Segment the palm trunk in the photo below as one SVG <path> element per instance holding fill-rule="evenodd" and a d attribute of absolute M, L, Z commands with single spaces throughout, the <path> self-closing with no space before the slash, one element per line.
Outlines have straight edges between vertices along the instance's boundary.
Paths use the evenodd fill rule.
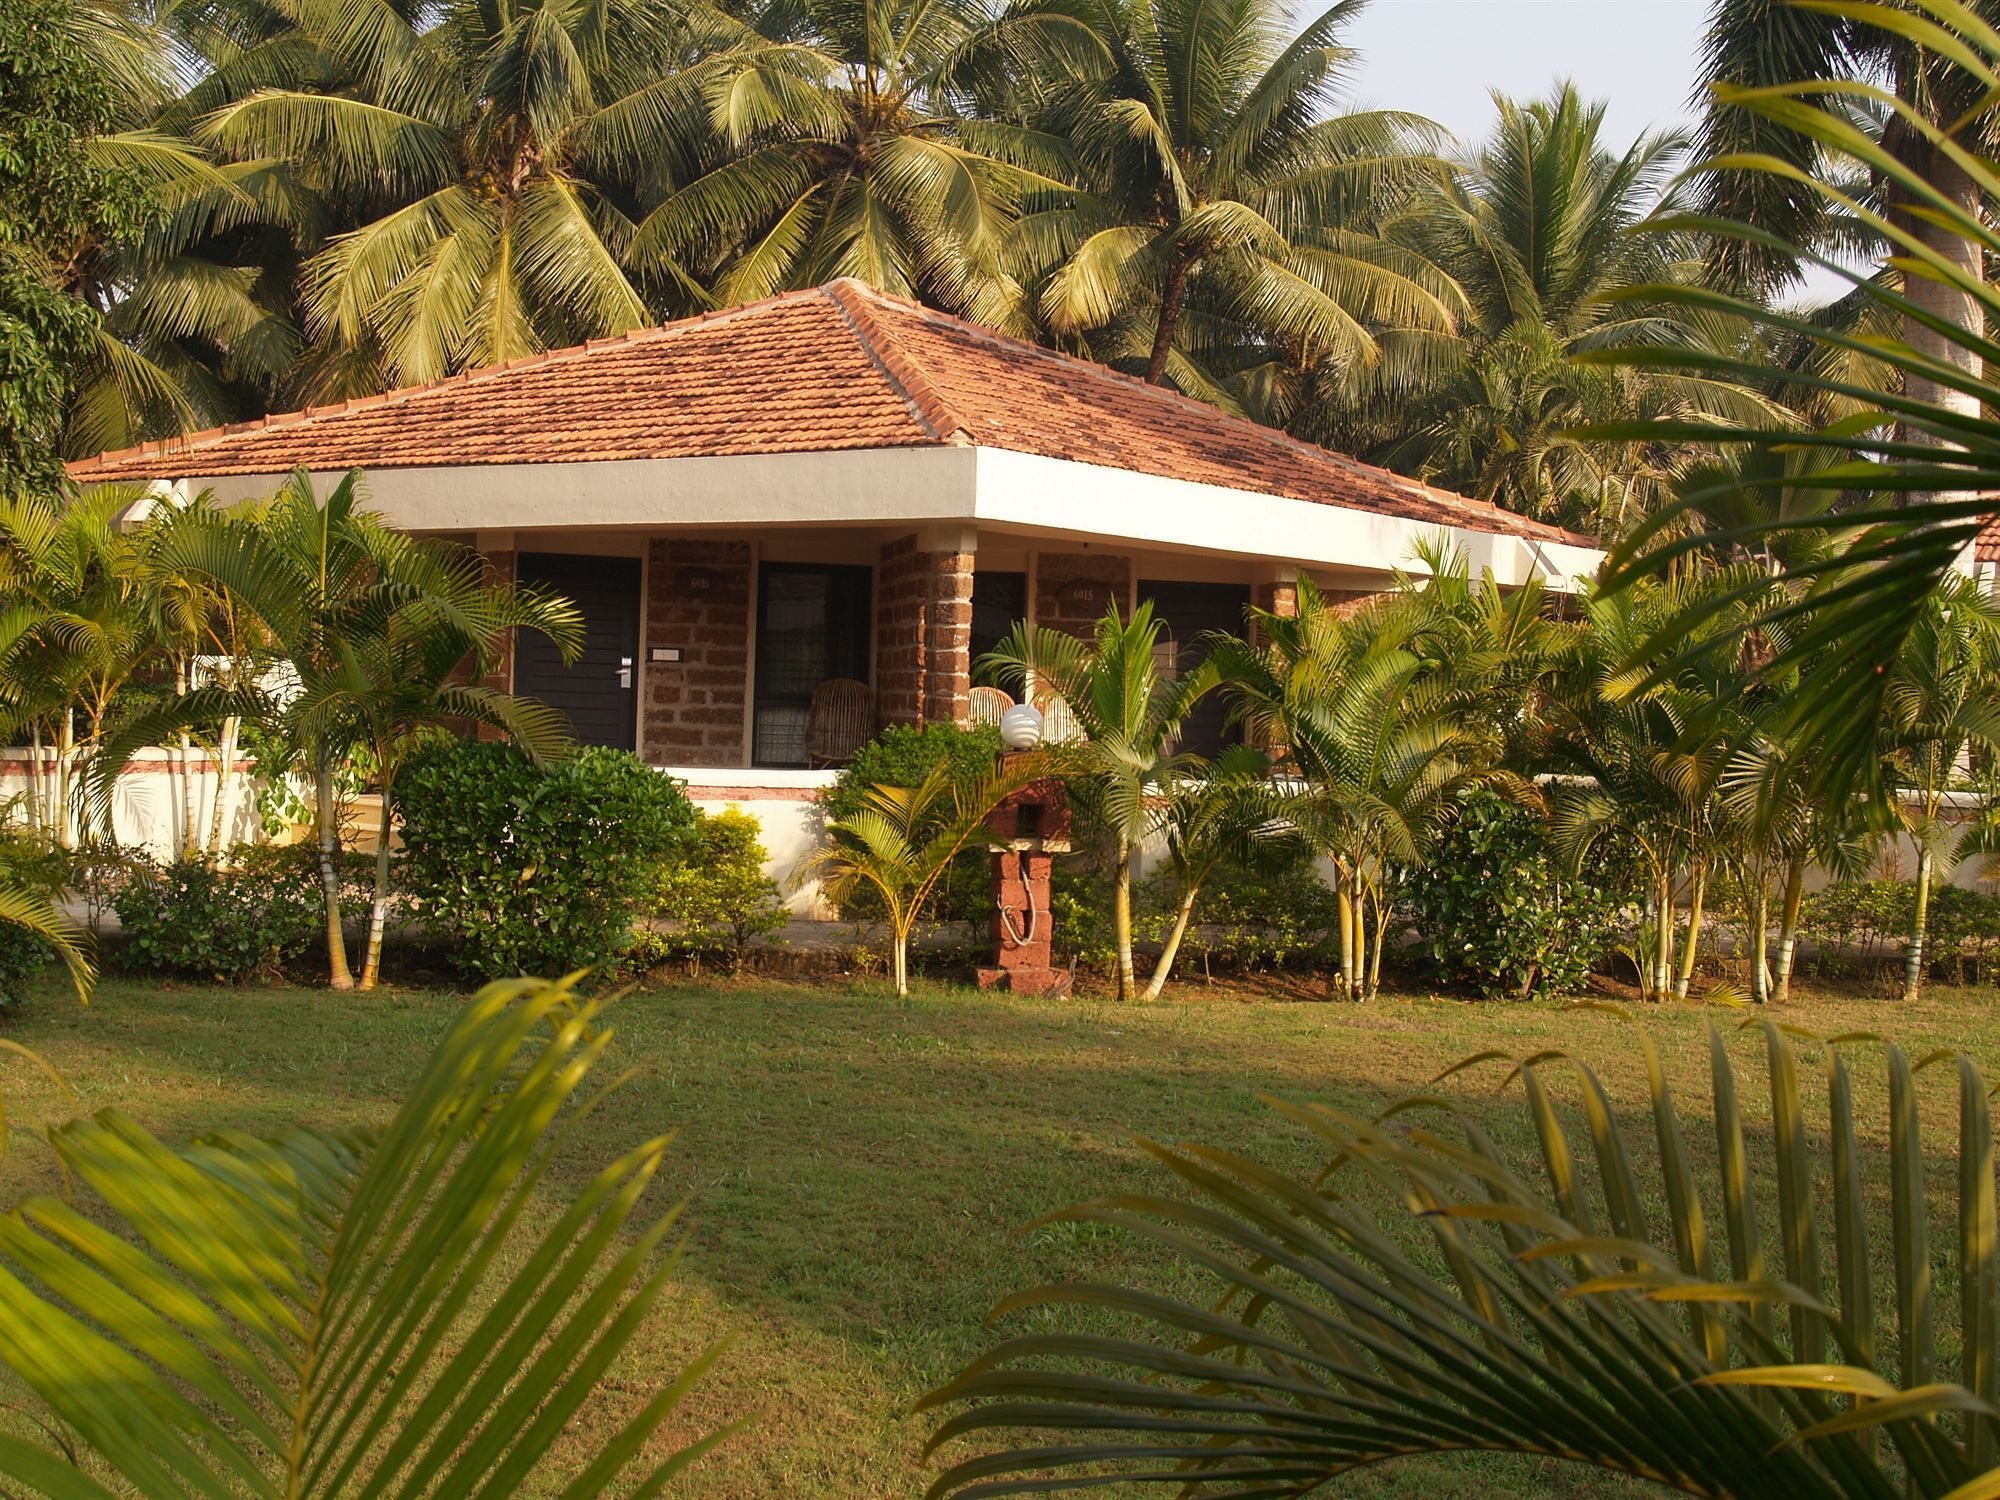
<path fill-rule="evenodd" d="M 900 924 L 892 926 L 892 974 L 897 996 L 906 999 L 908 995 L 908 952 L 909 930 Z"/>
<path fill-rule="evenodd" d="M 1926 843 L 1919 850 L 1914 912 L 1905 961 L 1902 1000 L 1913 1001 L 1918 998 L 1923 972 L 1924 950 L 1927 930 L 1928 902 L 1933 864 L 1932 852 Z"/>
<path fill-rule="evenodd" d="M 56 807 L 59 820 L 58 842 L 66 849 L 76 849 L 78 841 L 78 822 L 73 805 L 74 756 L 75 750 L 73 709 L 65 709 L 59 734 L 55 772 Z"/>
<path fill-rule="evenodd" d="M 192 759 L 192 740 L 189 730 L 184 727 L 179 731 L 177 750 L 181 822 L 180 836 L 178 841 L 180 854 L 184 857 L 200 853 L 200 847 L 197 830 L 199 821 L 199 798 L 196 790 Z M 177 696 L 184 698 L 188 690 L 188 674 L 185 658 L 177 656 L 175 662 Z"/>
<path fill-rule="evenodd" d="M 1114 885 L 1114 935 L 1117 952 L 1117 997 L 1121 1002 L 1133 1000 L 1136 991 L 1133 951 L 1131 871 L 1131 848 L 1129 840 L 1122 836 L 1117 841 L 1117 862 Z"/>
<path fill-rule="evenodd" d="M 1698 945 L 1706 887 L 1706 870 L 1698 865 L 1691 876 L 1689 915 L 1690 919 L 1685 948 L 1682 952 L 1674 990 L 1675 1000 L 1683 1002 L 1687 999 L 1694 968 L 1698 957 Z"/>
<path fill-rule="evenodd" d="M 236 783 L 234 767 L 240 723 L 240 716 L 228 715 L 223 720 L 218 751 L 215 794 L 207 846 L 209 852 L 219 857 L 227 848 L 233 822 L 233 794 Z"/>
<path fill-rule="evenodd" d="M 1369 961 L 1366 982 L 1368 999 L 1372 1000 L 1379 994 L 1381 962 L 1386 941 L 1387 920 L 1378 895 L 1376 903 L 1374 946 Z"/>
<path fill-rule="evenodd" d="M 1779 1004 L 1787 1001 L 1795 961 L 1797 937 L 1804 890 L 1805 860 L 1801 857 L 1794 857 L 1788 870 L 1781 917 L 1779 951 L 1776 965 L 1774 1000 Z"/>
<path fill-rule="evenodd" d="M 1753 918 L 1754 924 L 1751 948 L 1751 973 L 1753 1001 L 1760 1005 L 1768 1003 L 1770 991 L 1770 977 L 1768 965 L 1768 940 L 1769 896 L 1760 874 Z"/>
<path fill-rule="evenodd" d="M 29 827 L 37 833 L 45 828 L 45 780 L 46 769 L 44 765 L 40 721 L 36 719 L 30 723 L 30 739 L 28 769 L 26 784 L 26 808 Z"/>
<path fill-rule="evenodd" d="M 1353 900 L 1354 920 L 1354 972 L 1350 987 L 1350 998 L 1358 1001 L 1367 1000 L 1366 978 L 1369 953 L 1369 930 L 1366 889 L 1357 879 Z"/>
<path fill-rule="evenodd" d="M 1353 897 L 1344 874 L 1337 889 L 1337 906 L 1340 930 L 1340 981 L 1343 998 L 1352 998 L 1355 970 L 1354 955 L 1355 926 Z"/>
<path fill-rule="evenodd" d="M 359 988 L 371 991 L 378 983 L 381 951 L 385 934 L 391 875 L 392 800 L 389 789 L 385 784 L 378 827 L 378 848 L 376 854 L 375 882 L 364 965 Z"/>
<path fill-rule="evenodd" d="M 1676 908 L 1673 896 L 1672 875 L 1670 871 L 1660 877 L 1656 891 L 1656 938 L 1653 962 L 1653 980 L 1650 998 L 1656 1001 L 1663 1001 L 1668 994 L 1673 970 L 1674 928 Z"/>
<path fill-rule="evenodd" d="M 1175 919 L 1152 973 L 1145 996 L 1149 1001 L 1160 998 L 1190 924 L 1198 893 L 1198 885 L 1192 885 L 1184 891 L 1176 912 Z"/>
<path fill-rule="evenodd" d="M 322 883 L 329 957 L 330 985 L 336 990 L 350 990 L 355 986 L 346 953 L 340 891 L 339 850 L 332 761 L 328 751 L 319 748 L 316 753 L 315 776 L 316 818 L 320 871 Z"/>
<path fill-rule="evenodd" d="M 1165 371 L 1175 334 L 1184 308 L 1187 284 L 1193 265 L 1192 260 L 1177 255 L 1169 267 L 1163 289 L 1155 338 L 1150 355 L 1145 378 L 1150 384 L 1164 384 Z"/>
<path fill-rule="evenodd" d="M 1984 330 L 1984 312 L 1976 296 L 1952 284 L 1913 274 L 1904 275 L 1902 293 L 1915 307 L 1951 326 L 1976 335 Z M 1905 226 L 1940 258 L 1976 285 L 1984 277 L 1980 245 L 1950 226 L 1907 216 Z M 1911 317 L 1904 317 L 1902 335 L 1915 351 L 1937 362 L 1952 366 L 1975 378 L 1981 373 L 1978 354 Z M 1925 164 L 1925 178 L 1970 218 L 1979 218 L 1981 197 L 1978 186 L 1939 150 Z M 1981 409 L 1978 396 L 1914 373 L 1905 373 L 1904 392 L 1911 401 L 1935 405 L 1962 416 L 1976 417 Z M 1912 494 L 1904 503 L 1915 503 L 1932 497 Z M 1925 434 L 1906 433 L 1911 440 L 1926 441 Z"/>

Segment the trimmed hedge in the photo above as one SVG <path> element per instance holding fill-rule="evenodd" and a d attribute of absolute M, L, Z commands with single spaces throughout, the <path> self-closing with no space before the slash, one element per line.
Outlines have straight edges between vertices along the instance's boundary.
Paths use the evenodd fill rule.
<path fill-rule="evenodd" d="M 408 910 L 432 935 L 448 943 L 453 965 L 479 978 L 532 974 L 553 975 L 614 961 L 632 945 L 635 919 L 653 894 L 663 867 L 688 853 L 697 832 L 696 812 L 679 784 L 622 750 L 594 746 L 541 768 L 511 745 L 456 741 L 420 751 L 397 780 L 403 844 L 399 887 Z"/>

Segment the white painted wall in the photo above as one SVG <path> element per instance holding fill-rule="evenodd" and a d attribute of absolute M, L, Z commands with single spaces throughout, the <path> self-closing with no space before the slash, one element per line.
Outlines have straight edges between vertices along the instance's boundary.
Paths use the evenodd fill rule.
<path fill-rule="evenodd" d="M 113 790 L 113 833 L 122 847 L 144 850 L 157 858 L 170 859 L 183 844 L 186 810 L 182 779 L 173 771 L 176 752 L 163 749 L 140 750 Z M 235 779 L 236 808 L 224 840 L 231 844 L 252 841 L 260 836 L 259 790 L 251 777 L 240 772 Z M 7 767 L 0 769 L 0 802 L 22 801 L 9 814 L 9 822 L 23 822 L 28 780 L 25 770 L 32 753 L 27 747 L 0 751 Z M 192 780 L 204 830 L 212 817 L 218 779 L 211 761 L 197 754 Z"/>

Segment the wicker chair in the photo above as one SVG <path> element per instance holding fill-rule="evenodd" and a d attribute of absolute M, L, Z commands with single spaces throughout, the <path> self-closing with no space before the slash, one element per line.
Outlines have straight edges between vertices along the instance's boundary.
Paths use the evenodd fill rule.
<path fill-rule="evenodd" d="M 1044 718 L 1043 744 L 1068 744 L 1082 737 L 1070 706 L 1065 699 L 1054 694 L 1041 695 L 1037 705 Z"/>
<path fill-rule="evenodd" d="M 989 686 L 975 686 L 969 692 L 969 722 L 974 725 L 987 725 L 998 726 L 1005 711 L 1015 705 L 1014 699 L 1002 689 Z"/>
<path fill-rule="evenodd" d="M 809 768 L 845 765 L 875 733 L 875 702 L 872 690 L 863 682 L 847 678 L 830 678 L 818 684 L 809 703 L 805 733 L 806 762 Z"/>

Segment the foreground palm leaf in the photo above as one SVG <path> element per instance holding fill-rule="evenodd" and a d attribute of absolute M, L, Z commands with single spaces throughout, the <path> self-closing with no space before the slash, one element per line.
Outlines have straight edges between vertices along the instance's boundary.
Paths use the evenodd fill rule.
<path fill-rule="evenodd" d="M 1849 332 L 1847 325 L 1688 285 L 1644 289 L 1643 295 L 1695 312 L 1742 318 L 1781 343 L 1819 352 L 1790 377 L 1809 405 L 1855 413 L 1812 431 L 1782 430 L 1777 423 L 1681 422 L 1605 426 L 1598 437 L 1728 445 L 1766 458 L 1763 474 L 1719 474 L 1659 513 L 1615 554 L 1610 583 L 1669 566 L 1691 550 L 1766 549 L 1771 539 L 1828 532 L 1845 544 L 1787 567 L 1792 598 L 1777 609 L 1789 640 L 1764 673 L 1773 682 L 1796 673 L 1790 731 L 1818 746 L 1816 774 L 1835 798 L 1860 785 L 1881 805 L 1874 733 L 1889 675 L 1911 639 L 1928 591 L 1954 566 L 1989 515 L 2000 483 L 2000 388 L 1984 372 L 2000 352 L 1984 330 L 2000 316 L 2000 291 L 1977 274 L 1980 257 L 2000 254 L 2000 230 L 1975 205 L 2000 197 L 2000 172 L 1971 145 L 1988 126 L 2000 89 L 2000 32 L 1956 0 L 1910 0 L 1905 4 L 1813 0 L 1798 7 L 1880 35 L 1951 79 L 1939 96 L 1971 100 L 1967 114 L 1940 123 L 1889 91 L 1846 78 L 1752 88 L 1717 85 L 1722 104 L 1805 146 L 1810 171 L 1791 156 L 1745 150 L 1713 159 L 1705 170 L 1737 181 L 1767 178 L 1773 191 L 1814 202 L 1889 249 L 1890 277 L 1848 268 L 1753 224 L 1704 216 L 1678 217 L 1660 227 L 1736 242 L 1756 256 L 1808 260 L 1849 281 L 1862 322 L 1900 334 Z M 1768 373 L 1757 355 L 1664 346 L 1586 353 L 1583 358 L 1712 379 L 1753 381 Z M 1806 515 L 1758 515 L 1689 534 L 1688 519 L 1729 510 L 1737 490 L 1817 492 L 1835 503 Z M 1855 122 L 1870 110 L 1894 123 L 1879 137 Z M 1863 196 L 1845 186 L 1857 176 L 1879 185 Z M 1824 462 L 1768 462 L 1801 453 Z"/>
<path fill-rule="evenodd" d="M 56 1128 L 51 1138 L 67 1170 L 123 1223 L 119 1234 L 57 1197 L 31 1197 L 0 1223 L 0 1356 L 77 1439 L 63 1453 L 0 1434 L 0 1467 L 10 1493 L 93 1500 L 115 1493 L 89 1474 L 115 1475 L 123 1492 L 154 1496 L 513 1495 L 547 1455 L 655 1305 L 679 1253 L 659 1254 L 679 1211 L 642 1226 L 631 1218 L 664 1158 L 665 1139 L 647 1141 L 605 1169 L 529 1243 L 517 1268 L 498 1265 L 554 1160 L 608 1092 L 583 1089 L 611 1034 L 595 1026 L 599 1005 L 576 1000 L 564 984 L 522 980 L 489 985 L 470 1001 L 380 1138 L 297 1130 L 266 1139 L 219 1132 L 177 1152 L 112 1110 Z M 565 1495 L 580 1500 L 620 1481 L 649 1496 L 721 1438 L 718 1432 L 662 1459 L 643 1450 L 718 1348 L 658 1388 L 625 1425 L 605 1428 Z"/>
<path fill-rule="evenodd" d="M 1532 1173 L 1508 1159 L 1473 1112 L 1437 1092 L 1407 1098 L 1372 1121 L 1320 1106 L 1273 1105 L 1329 1149 L 1332 1163 L 1317 1182 L 1297 1181 L 1256 1161 L 1208 1147 L 1141 1144 L 1179 1181 L 1180 1195 L 1131 1194 L 1079 1206 L 1052 1217 L 1112 1225 L 1221 1280 L 1226 1295 L 1206 1306 L 1115 1284 L 1046 1285 L 1006 1300 L 998 1310 L 1087 1308 L 1100 1331 L 1039 1333 L 1005 1341 L 923 1404 L 958 1407 L 932 1443 L 1029 1429 L 1035 1444 L 958 1461 L 930 1493 L 966 1497 L 1098 1487 L 1116 1477 L 1171 1484 L 1192 1495 L 1299 1495 L 1354 1467 L 1409 1454 L 1478 1449 L 1556 1456 L 1712 1496 L 1994 1496 L 2000 1417 L 2000 1257 L 1996 1256 L 1993 1138 L 1986 1081 L 1963 1055 L 1886 1053 L 1888 1153 L 1859 1148 L 1852 1076 L 1838 1046 L 1826 1054 L 1827 1136 L 1811 1139 L 1798 1049 L 1777 1026 L 1764 1025 L 1769 1117 L 1750 1120 L 1726 1043 L 1712 1032 L 1715 1171 L 1705 1168 L 1650 1041 L 1642 1042 L 1652 1098 L 1646 1170 L 1594 1071 L 1562 1052 L 1514 1061 L 1539 1158 Z M 1956 1244 L 1941 1253 L 1929 1244 L 1918 1076 L 1933 1066 L 1956 1071 L 1958 1114 L 1958 1175 Z M 1566 1076 L 1579 1084 L 1581 1126 L 1551 1091 Z M 1955 1317 L 1932 1290 L 1957 1286 Z M 1485 1052 L 1450 1071 L 1507 1059 Z"/>

